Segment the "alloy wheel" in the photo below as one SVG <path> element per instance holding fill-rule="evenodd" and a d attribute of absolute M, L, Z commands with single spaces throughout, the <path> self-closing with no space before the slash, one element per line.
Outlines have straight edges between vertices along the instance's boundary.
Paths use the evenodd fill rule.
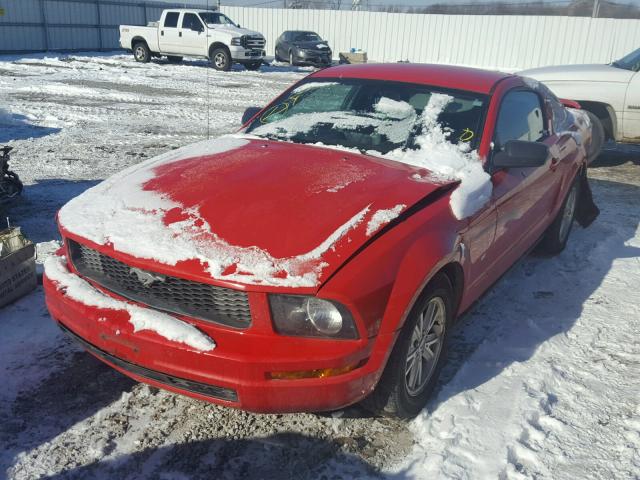
<path fill-rule="evenodd" d="M 439 297 L 433 297 L 427 304 L 420 314 L 413 331 L 405 364 L 405 385 L 410 396 L 417 396 L 424 390 L 436 367 L 442 348 L 446 322 L 446 308 L 443 299 Z"/>

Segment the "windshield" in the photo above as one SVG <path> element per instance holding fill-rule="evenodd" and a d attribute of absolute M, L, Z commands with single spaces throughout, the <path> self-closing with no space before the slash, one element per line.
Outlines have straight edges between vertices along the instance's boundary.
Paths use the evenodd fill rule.
<path fill-rule="evenodd" d="M 207 12 L 200 12 L 199 15 L 205 24 L 212 25 L 220 24 L 225 25 L 229 25 L 236 26 L 236 24 L 223 14 L 219 13 Z"/>
<path fill-rule="evenodd" d="M 315 33 L 311 32 L 298 32 L 294 34 L 294 41 L 302 42 L 313 41 L 318 41 L 318 42 L 322 41 L 321 37 Z"/>
<path fill-rule="evenodd" d="M 640 48 L 639 48 L 617 61 L 613 62 L 613 66 L 624 69 L 636 72 L 640 71 Z"/>
<path fill-rule="evenodd" d="M 321 81 L 309 81 L 301 84 L 285 97 L 269 107 L 245 131 L 264 138 L 307 144 L 320 143 L 324 145 L 351 148 L 364 152 L 372 151 L 385 154 L 398 149 L 415 149 L 417 145 L 416 139 L 433 125 L 424 121 L 433 100 L 437 97 L 446 97 L 442 110 L 436 113 L 436 123 L 447 135 L 447 140 L 452 143 L 465 143 L 472 148 L 476 147 L 481 133 L 482 117 L 486 100 L 485 96 L 468 92 L 447 91 L 429 86 L 395 82 L 354 79 L 332 79 Z"/>

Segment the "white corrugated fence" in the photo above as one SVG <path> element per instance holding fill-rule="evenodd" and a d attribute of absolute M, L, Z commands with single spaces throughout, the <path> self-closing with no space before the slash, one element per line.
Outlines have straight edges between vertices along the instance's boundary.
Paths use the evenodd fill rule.
<path fill-rule="evenodd" d="M 299 29 L 315 31 L 328 41 L 335 53 L 353 48 L 361 48 L 367 51 L 370 59 L 384 62 L 406 60 L 413 62 L 444 63 L 515 70 L 545 65 L 572 63 L 606 63 L 621 57 L 640 46 L 640 20 L 575 17 L 541 16 L 500 16 L 413 14 L 355 11 L 277 9 L 233 7 L 222 7 L 222 11 L 243 26 L 260 31 L 266 36 L 268 53 L 272 55 L 276 38 L 285 30 Z"/>

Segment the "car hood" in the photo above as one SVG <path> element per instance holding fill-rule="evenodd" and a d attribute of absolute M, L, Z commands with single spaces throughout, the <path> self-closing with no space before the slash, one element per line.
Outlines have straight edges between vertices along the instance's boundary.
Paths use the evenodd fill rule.
<path fill-rule="evenodd" d="M 374 235 L 412 206 L 447 183 L 431 181 L 425 170 L 388 160 L 321 147 L 230 136 L 175 152 L 134 167 L 89 190 L 63 207 L 59 214 L 59 223 L 65 236 L 93 244 L 105 253 L 120 256 L 123 261 L 141 259 L 151 260 L 158 272 L 169 274 L 188 275 L 213 283 L 240 285 L 315 289 Z"/>
<path fill-rule="evenodd" d="M 261 33 L 244 28 L 237 27 L 229 25 L 221 26 L 223 25 L 213 25 L 209 24 L 208 27 L 212 30 L 217 33 L 221 33 L 229 35 L 232 37 L 238 37 L 244 35 L 258 36 L 263 37 Z"/>
<path fill-rule="evenodd" d="M 558 81 L 589 81 L 612 82 L 629 82 L 634 73 L 633 72 L 608 65 L 598 64 L 585 64 L 581 65 L 572 65 L 552 66 L 526 70 L 518 73 L 520 75 L 530 77 L 543 82 Z"/>

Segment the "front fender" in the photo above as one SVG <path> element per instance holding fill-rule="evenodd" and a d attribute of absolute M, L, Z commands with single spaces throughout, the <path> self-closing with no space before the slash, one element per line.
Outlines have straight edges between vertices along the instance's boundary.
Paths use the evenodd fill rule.
<path fill-rule="evenodd" d="M 348 307 L 354 316 L 361 332 L 365 332 L 369 337 L 396 332 L 402 325 L 408 313 L 424 287 L 437 271 L 452 260 L 458 260 L 456 244 L 461 222 L 455 219 L 449 206 L 449 195 L 444 195 L 388 230 L 343 265 L 319 290 L 318 296 L 339 301 Z"/>

